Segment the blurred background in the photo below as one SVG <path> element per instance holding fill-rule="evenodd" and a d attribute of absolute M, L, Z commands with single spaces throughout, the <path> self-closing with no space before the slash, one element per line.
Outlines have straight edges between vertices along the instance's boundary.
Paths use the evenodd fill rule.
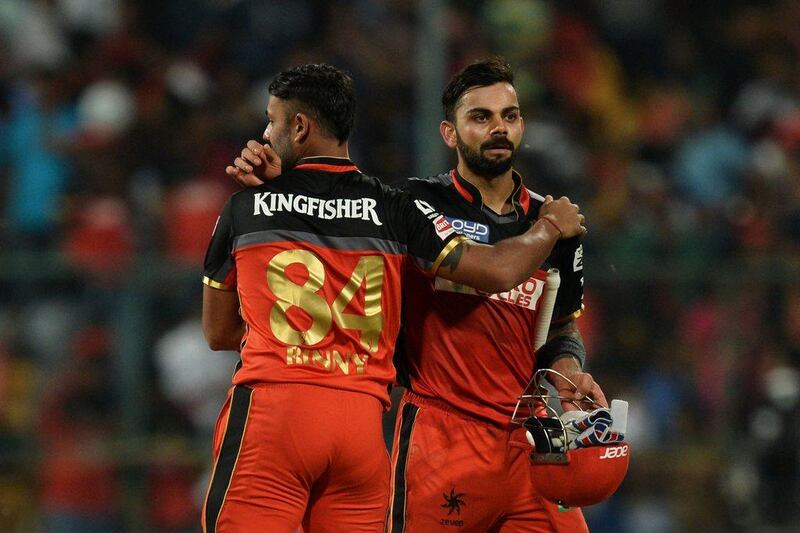
<path fill-rule="evenodd" d="M 579 322 L 589 351 L 589 368 L 609 396 L 629 400 L 633 457 L 628 478 L 612 500 L 584 510 L 593 532 L 794 531 L 800 514 L 800 77 L 800 3 L 794 1 L 570 0 L 340 0 L 1 0 L 0 13 L 0 531 L 88 531 L 198 532 L 199 510 L 211 460 L 210 437 L 237 354 L 208 352 L 199 326 L 202 257 L 219 209 L 235 187 L 223 172 L 248 138 L 261 138 L 269 79 L 282 68 L 305 62 L 330 62 L 354 74 L 360 104 L 351 155 L 364 172 L 395 182 L 406 176 L 436 174 L 454 163 L 438 135 L 441 90 L 452 73 L 476 59 L 500 53 L 513 64 L 527 131 L 517 167 L 535 192 L 569 195 L 581 204 L 590 226 L 586 244 L 586 312 Z"/>

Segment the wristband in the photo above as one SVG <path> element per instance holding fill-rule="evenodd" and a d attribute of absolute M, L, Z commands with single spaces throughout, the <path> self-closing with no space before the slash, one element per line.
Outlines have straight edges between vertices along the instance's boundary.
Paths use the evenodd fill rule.
<path fill-rule="evenodd" d="M 536 352 L 536 368 L 547 368 L 551 366 L 553 362 L 564 356 L 571 356 L 577 359 L 582 369 L 586 359 L 586 352 L 582 340 L 571 335 L 561 335 L 550 340 L 542 346 Z"/>
<path fill-rule="evenodd" d="M 563 233 L 559 226 L 552 220 L 546 215 L 542 217 L 541 216 L 540 220 L 545 220 L 551 224 L 559 233 L 559 237 L 563 239 Z"/>

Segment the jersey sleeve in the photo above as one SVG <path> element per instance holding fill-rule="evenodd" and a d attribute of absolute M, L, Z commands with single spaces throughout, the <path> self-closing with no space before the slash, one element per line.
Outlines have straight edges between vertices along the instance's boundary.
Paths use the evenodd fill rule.
<path fill-rule="evenodd" d="M 407 252 L 417 266 L 426 273 L 434 275 L 447 255 L 458 246 L 467 244 L 468 239 L 455 231 L 445 217 L 424 200 L 413 199 L 407 191 L 393 190 L 390 194 L 388 214 L 393 228 L 397 229 L 400 241 L 407 245 Z"/>
<path fill-rule="evenodd" d="M 553 266 L 559 269 L 561 279 L 553 314 L 553 323 L 563 322 L 579 317 L 583 309 L 583 247 L 580 237 L 576 237 L 560 241 Z"/>
<path fill-rule="evenodd" d="M 204 262 L 204 268 L 203 283 L 215 289 L 236 290 L 236 267 L 232 254 L 234 233 L 233 229 L 232 208 L 232 199 L 229 199 L 223 208 L 215 226 L 206 254 Z"/>

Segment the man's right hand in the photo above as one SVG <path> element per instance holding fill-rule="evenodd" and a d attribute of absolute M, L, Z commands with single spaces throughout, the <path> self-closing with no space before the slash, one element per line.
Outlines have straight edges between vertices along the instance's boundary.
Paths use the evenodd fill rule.
<path fill-rule="evenodd" d="M 266 181 L 273 179 L 281 174 L 281 159 L 269 144 L 263 144 L 255 140 L 250 140 L 241 152 L 241 156 L 236 158 L 233 165 L 226 167 L 226 173 L 243 187 L 252 187 L 260 185 Z"/>
<path fill-rule="evenodd" d="M 557 228 L 561 234 L 561 238 L 567 238 L 584 235 L 587 231 L 583 224 L 585 221 L 584 217 L 579 211 L 579 206 L 572 203 L 567 197 L 563 196 L 556 201 L 549 195 L 547 195 L 540 209 L 538 219 L 545 218 Z"/>

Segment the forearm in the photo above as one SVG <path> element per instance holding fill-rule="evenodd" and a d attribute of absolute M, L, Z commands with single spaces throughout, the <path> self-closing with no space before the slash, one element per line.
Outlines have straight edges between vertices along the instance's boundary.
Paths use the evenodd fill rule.
<path fill-rule="evenodd" d="M 245 332 L 245 325 L 239 313 L 239 302 L 237 293 L 220 290 L 205 286 L 203 296 L 203 305 L 202 322 L 204 334 L 211 350 L 222 350 L 239 351 L 241 340 Z"/>
<path fill-rule="evenodd" d="M 502 280 L 505 286 L 500 289 L 507 290 L 517 286 L 530 277 L 544 262 L 551 253 L 554 246 L 561 236 L 553 225 L 544 220 L 538 220 L 528 231 L 519 236 L 503 240 L 496 244 L 492 253 L 496 262 L 501 265 Z"/>
<path fill-rule="evenodd" d="M 585 349 L 581 335 L 574 320 L 569 320 L 568 322 L 550 329 L 547 342 L 536 351 L 537 368 L 551 368 L 560 372 L 559 368 L 568 368 L 564 365 L 582 370 L 586 357 Z"/>
<path fill-rule="evenodd" d="M 539 220 L 524 234 L 500 241 L 494 245 L 470 244 L 460 246 L 451 252 L 441 265 L 439 272 L 441 276 L 486 292 L 500 292 L 516 287 L 533 274 L 543 263 L 549 255 L 560 236 L 557 230 L 547 221 Z"/>
<path fill-rule="evenodd" d="M 561 399 L 562 408 L 566 411 L 579 409 L 590 410 L 600 406 L 607 407 L 608 403 L 602 390 L 591 375 L 584 371 L 585 352 L 580 334 L 573 319 L 563 325 L 551 329 L 551 338 L 542 348 L 551 347 L 552 354 L 541 354 L 541 349 L 537 353 L 537 359 L 536 363 L 538 368 L 549 368 L 555 371 L 560 375 L 549 374 L 547 378 L 558 392 Z M 550 360 L 540 360 L 540 354 L 544 356 Z"/>
<path fill-rule="evenodd" d="M 242 339 L 245 333 L 245 327 L 244 322 L 240 320 L 238 324 L 232 327 L 210 334 L 208 329 L 204 328 L 206 335 L 206 339 L 211 349 L 217 351 L 239 351 Z"/>

